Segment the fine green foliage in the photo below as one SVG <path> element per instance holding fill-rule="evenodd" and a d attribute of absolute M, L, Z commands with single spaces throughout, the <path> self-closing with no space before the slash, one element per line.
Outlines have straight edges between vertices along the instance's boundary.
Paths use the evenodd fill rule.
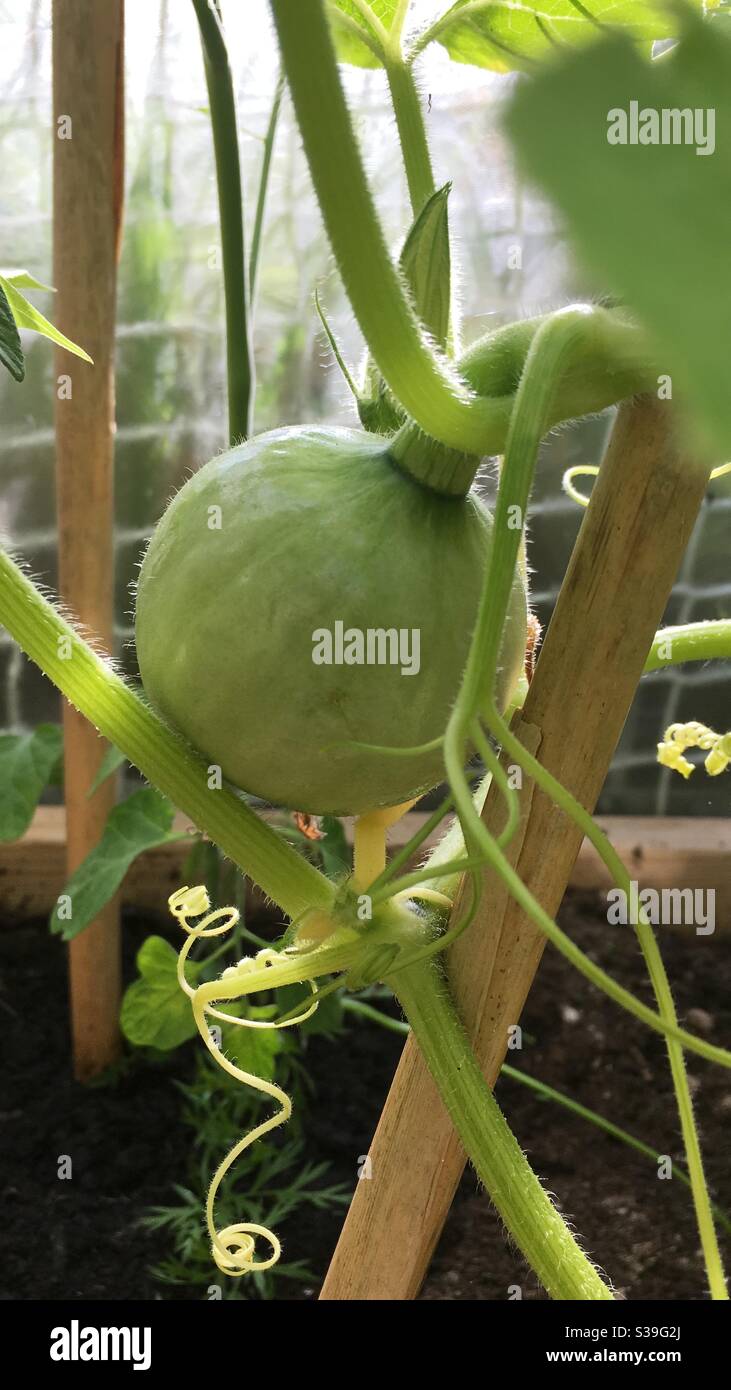
<path fill-rule="evenodd" d="M 710 27 L 688 16 L 683 40 L 668 59 L 650 64 L 639 57 L 625 38 L 613 37 L 552 67 L 518 90 L 507 115 L 507 126 L 523 169 L 549 193 L 563 214 L 586 267 L 639 312 L 657 347 L 660 372 L 669 374 L 688 396 L 723 459 L 731 452 L 731 412 L 725 352 L 719 350 L 731 321 L 731 275 L 728 251 L 731 238 L 731 43 L 721 26 Z M 642 143 L 642 127 L 652 137 L 653 126 L 640 120 L 645 112 L 681 114 L 681 108 L 692 120 L 694 111 L 715 114 L 715 147 L 707 158 L 696 143 L 696 134 L 660 144 Z M 622 134 L 621 113 L 631 116 L 631 101 L 639 117 L 634 143 L 610 143 L 611 124 Z"/>
<path fill-rule="evenodd" d="M 7 842 L 18 839 L 28 828 L 43 791 L 52 779 L 62 756 L 63 740 L 62 730 L 58 725 L 42 724 L 31 733 L 20 735 L 0 734 L 0 841 Z"/>
<path fill-rule="evenodd" d="M 124 995 L 120 1020 L 123 1035 L 134 1045 L 140 1047 L 152 1047 L 165 1051 L 173 1049 L 186 1041 L 197 1032 L 187 998 L 180 989 L 177 978 L 177 952 L 160 936 L 149 936 L 138 953 L 136 962 L 140 978 L 131 984 Z M 189 965 L 189 974 L 193 977 L 198 973 L 196 965 Z"/>
<path fill-rule="evenodd" d="M 130 864 L 144 850 L 160 846 L 183 837 L 172 830 L 174 811 L 172 804 L 158 791 L 145 788 L 134 793 L 111 812 L 100 841 L 70 878 L 51 916 L 50 929 L 68 942 L 87 926 L 118 889 Z M 70 900 L 71 911 L 68 919 L 63 916 L 67 900 Z"/>
<path fill-rule="evenodd" d="M 141 1224 L 168 1237 L 172 1248 L 169 1255 L 152 1271 L 162 1283 L 177 1286 L 196 1286 L 209 1291 L 217 1276 L 211 1265 L 210 1246 L 200 1218 L 212 1167 L 243 1132 L 262 1119 L 269 1103 L 257 1093 L 242 1086 L 211 1063 L 206 1055 L 197 1054 L 192 1081 L 180 1085 L 184 1106 L 183 1115 L 194 1142 L 184 1185 L 174 1186 L 176 1201 L 152 1209 Z M 221 1211 L 226 1222 L 244 1218 L 259 1224 L 271 1218 L 273 1205 L 278 1225 L 304 1208 L 324 1213 L 346 1204 L 350 1195 L 341 1184 L 326 1183 L 327 1164 L 305 1161 L 303 1136 L 310 1087 L 297 1034 L 291 1034 L 277 1064 L 277 1076 L 294 1100 L 294 1116 L 286 1135 L 260 1143 L 244 1151 L 221 1197 Z M 311 1281 L 314 1277 L 305 1260 L 283 1261 L 265 1273 L 254 1271 L 247 1279 L 221 1280 L 217 1286 L 223 1299 L 271 1299 L 281 1280 Z M 262 1032 L 261 1037 L 277 1036 Z"/>

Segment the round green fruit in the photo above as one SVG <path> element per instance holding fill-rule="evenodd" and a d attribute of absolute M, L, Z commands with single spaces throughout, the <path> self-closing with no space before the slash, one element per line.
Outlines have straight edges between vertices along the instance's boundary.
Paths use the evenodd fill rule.
<path fill-rule="evenodd" d="M 196 473 L 173 499 L 153 536 L 142 565 L 137 594 L 136 637 L 141 676 L 150 701 L 236 786 L 278 805 L 313 813 L 356 814 L 406 801 L 444 779 L 440 751 L 400 759 L 348 746 L 354 742 L 398 748 L 430 742 L 442 733 L 457 695 L 475 623 L 492 530 L 491 516 L 476 496 L 447 498 L 431 492 L 400 471 L 389 456 L 386 440 L 354 430 L 316 427 L 276 430 L 220 455 Z M 495 697 L 505 707 L 524 667 L 526 604 L 522 582 L 515 578 Z"/>

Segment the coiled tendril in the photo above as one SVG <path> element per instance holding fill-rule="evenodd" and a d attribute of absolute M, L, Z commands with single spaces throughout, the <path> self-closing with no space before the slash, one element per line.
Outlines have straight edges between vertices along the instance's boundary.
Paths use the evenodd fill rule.
<path fill-rule="evenodd" d="M 188 936 L 179 954 L 177 973 L 180 986 L 191 1000 L 196 1024 L 203 1040 L 218 1064 L 233 1077 L 277 1102 L 279 1110 L 240 1139 L 220 1164 L 212 1180 L 206 1203 L 206 1219 L 214 1261 L 221 1272 L 233 1277 L 271 1268 L 280 1258 L 281 1246 L 276 1235 L 266 1227 L 250 1222 L 233 1223 L 217 1231 L 214 1216 L 215 1199 L 222 1181 L 239 1156 L 262 1136 L 286 1123 L 292 1112 L 292 1101 L 279 1086 L 244 1070 L 225 1056 L 207 1022 L 209 1017 L 238 1027 L 269 1028 L 291 1027 L 311 1017 L 318 1007 L 317 1001 L 295 1016 L 277 1020 L 255 1020 L 226 1013 L 212 1006 L 209 984 L 193 988 L 185 977 L 185 963 L 194 944 L 201 938 L 219 936 L 232 929 L 240 918 L 235 907 L 224 907 L 213 910 L 205 886 L 182 888 L 169 897 L 169 909 Z M 247 994 L 247 976 L 251 976 L 251 988 L 267 988 L 261 979 L 262 970 L 274 967 L 281 958 L 274 949 L 264 948 L 254 958 L 245 958 L 223 972 L 221 980 L 240 979 L 242 996 Z M 270 1243 L 271 1253 L 266 1259 L 255 1259 L 257 1236 Z M 203 918 L 193 925 L 191 918 Z M 314 994 L 315 985 L 308 981 Z"/>

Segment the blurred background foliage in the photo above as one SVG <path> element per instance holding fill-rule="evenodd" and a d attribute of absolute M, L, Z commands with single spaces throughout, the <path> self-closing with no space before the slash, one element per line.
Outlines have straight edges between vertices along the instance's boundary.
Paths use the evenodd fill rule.
<path fill-rule="evenodd" d="M 127 0 L 127 194 L 119 292 L 117 363 L 116 537 L 117 657 L 130 677 L 137 674 L 132 637 L 132 587 L 147 538 L 174 489 L 226 442 L 223 309 L 215 183 L 204 77 L 194 13 L 189 0 Z M 586 285 L 567 256 L 547 205 L 517 182 L 509 151 L 497 128 L 497 104 L 516 79 L 451 63 L 443 49 L 433 44 L 421 65 L 421 83 L 438 182 L 453 180 L 450 209 L 467 340 L 514 317 L 542 312 L 603 287 Z M 320 419 L 355 424 L 352 402 L 327 349 L 312 303 L 316 287 L 349 364 L 360 364 L 363 349 L 325 240 L 289 103 L 285 98 L 273 159 L 256 306 L 257 429 Z M 48 284 L 51 276 L 51 0 L 0 0 L 0 154 L 4 175 L 0 189 L 0 265 L 22 265 Z M 727 814 L 727 780 L 710 781 L 699 771 L 688 784 L 655 766 L 655 746 L 668 722 L 692 717 L 724 730 L 728 727 L 729 685 L 727 670 L 709 665 L 654 674 L 642 684 L 602 799 L 601 810 L 614 813 Z M 48 344 L 26 335 L 27 381 L 20 387 L 5 373 L 0 377 L 0 529 L 45 584 L 56 585 L 53 461 L 53 360 Z M 534 606 L 546 624 L 580 523 L 581 511 L 561 492 L 561 474 L 573 464 L 599 461 L 612 412 L 556 432 L 544 447 L 531 525 Z M 277 72 L 277 56 L 265 0 L 223 1 L 234 68 L 249 226 Z M 382 216 L 395 248 L 410 224 L 409 202 L 383 73 L 348 68 L 346 83 Z M 728 614 L 729 479 L 714 484 L 689 548 L 665 619 L 675 623 Z M 15 730 L 58 718 L 58 696 L 4 634 L 0 632 L 0 727 Z M 33 296 L 50 317 L 49 296 Z"/>

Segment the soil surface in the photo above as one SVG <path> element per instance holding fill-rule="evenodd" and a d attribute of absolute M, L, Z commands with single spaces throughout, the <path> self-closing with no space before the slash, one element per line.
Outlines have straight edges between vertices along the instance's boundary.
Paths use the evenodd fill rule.
<path fill-rule="evenodd" d="M 170 1202 L 173 1183 L 182 1181 L 191 1132 L 181 1123 L 181 1102 L 174 1079 L 190 1076 L 193 1043 L 161 1063 L 133 1062 L 105 1083 L 84 1089 L 70 1078 L 65 949 L 38 924 L 6 929 L 0 936 L 0 1005 L 3 1051 L 0 1085 L 2 1237 L 1 1298 L 99 1299 L 203 1298 L 205 1289 L 161 1286 L 148 1271 L 161 1256 L 160 1237 L 136 1224 L 147 1207 Z M 500 1079 L 498 1097 L 529 1159 L 619 1293 L 632 1300 L 704 1299 L 706 1295 L 690 1196 L 679 1180 L 660 1180 L 657 1164 L 508 1078 Z M 600 1112 L 662 1153 L 679 1158 L 682 1150 L 663 1042 L 595 991 L 549 947 L 523 1017 L 523 1050 L 511 1053 L 510 1062 Z M 353 1022 L 335 1042 L 313 1037 L 306 1058 L 316 1088 L 306 1126 L 306 1157 L 331 1163 L 328 1180 L 355 1184 L 358 1157 L 366 1152 L 403 1040 L 367 1023 Z M 467 1171 L 420 1298 L 427 1300 L 506 1300 L 510 1286 L 519 1285 L 524 1298 L 543 1297 L 534 1277 L 508 1242 L 485 1194 Z M 678 937 L 665 932 L 662 945 L 681 1017 L 692 1030 L 727 1046 L 731 1033 L 731 938 Z M 731 1119 L 731 1073 L 690 1055 L 688 1064 L 713 1198 L 731 1214 L 731 1169 L 728 1136 Z M 570 896 L 562 908 L 562 924 L 586 951 L 626 986 L 652 1003 L 631 928 L 610 927 L 593 898 Z M 289 1259 L 306 1259 L 320 1279 L 337 1240 L 342 1212 L 297 1212 L 282 1228 Z M 128 920 L 125 925 L 126 970 L 132 979 L 134 954 L 147 933 L 161 925 Z M 316 1298 L 318 1284 L 292 1287 L 290 1298 Z M 72 1180 L 58 1178 L 62 1154 L 72 1158 Z M 720 1230 L 727 1266 L 731 1264 L 731 1237 Z"/>

